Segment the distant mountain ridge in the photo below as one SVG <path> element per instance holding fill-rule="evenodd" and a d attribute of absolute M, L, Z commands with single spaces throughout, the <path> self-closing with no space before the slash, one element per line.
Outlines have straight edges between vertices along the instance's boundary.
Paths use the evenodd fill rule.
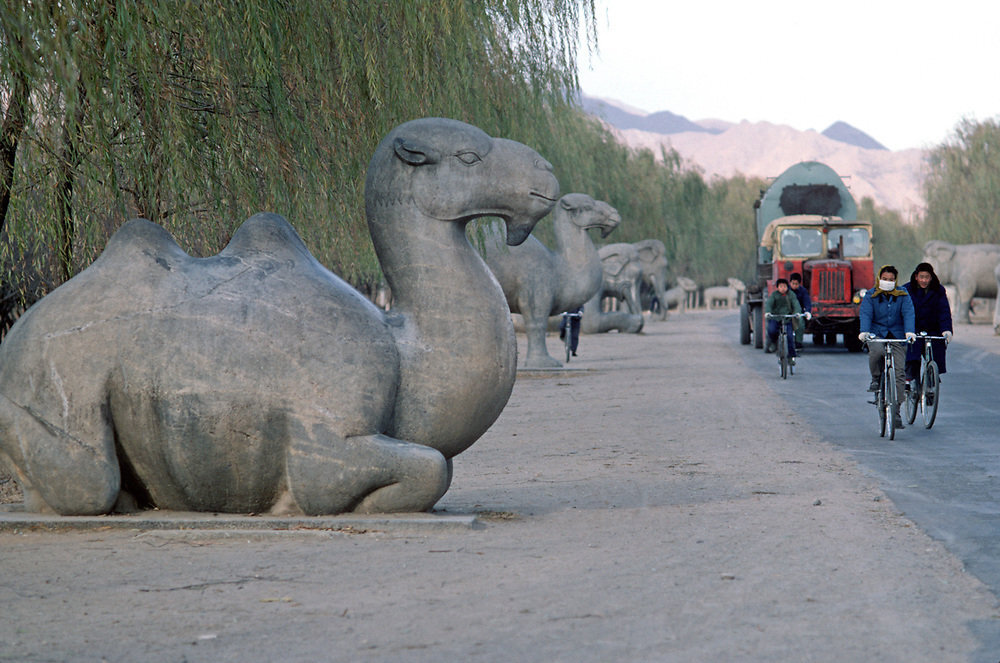
<path fill-rule="evenodd" d="M 583 110 L 602 120 L 623 143 L 637 149 L 649 149 L 658 155 L 661 147 L 674 148 L 688 166 L 699 169 L 707 178 L 739 175 L 775 178 L 796 162 L 812 160 L 824 162 L 842 176 L 858 202 L 864 197 L 871 197 L 877 205 L 900 212 L 905 220 L 912 222 L 923 212 L 922 179 L 924 151 L 915 149 L 893 152 L 864 132 L 844 122 L 837 121 L 820 134 L 814 130 L 801 131 L 791 127 L 763 122 L 752 123 L 745 121 L 734 123 L 716 119 L 694 121 L 667 111 L 647 114 L 613 100 L 581 96 Z"/>
<path fill-rule="evenodd" d="M 715 134 L 723 133 L 728 127 L 720 127 L 717 121 L 710 120 L 695 122 L 669 111 L 659 111 L 643 115 L 630 111 L 611 101 L 582 95 L 580 102 L 585 111 L 602 119 L 618 129 L 633 129 L 666 135 L 691 131 Z M 874 149 L 887 150 L 887 148 L 865 132 L 842 121 L 837 121 L 820 134 L 828 138 L 866 149 Z"/>

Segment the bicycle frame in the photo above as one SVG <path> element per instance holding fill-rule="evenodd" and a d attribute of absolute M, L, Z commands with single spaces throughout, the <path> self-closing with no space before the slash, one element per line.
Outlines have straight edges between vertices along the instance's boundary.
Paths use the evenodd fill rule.
<path fill-rule="evenodd" d="M 925 428 L 930 429 L 935 421 L 939 400 L 940 383 L 937 365 L 933 357 L 932 340 L 948 340 L 943 336 L 931 336 L 922 331 L 917 338 L 925 341 L 920 363 L 916 384 L 911 384 L 911 388 L 906 398 L 906 407 L 907 423 L 913 424 L 918 409 L 922 412 Z"/>
<path fill-rule="evenodd" d="M 888 436 L 890 440 L 894 439 L 896 427 L 892 413 L 893 407 L 897 402 L 897 388 L 895 376 L 895 359 L 890 346 L 894 344 L 906 344 L 910 341 L 903 339 L 875 338 L 868 338 L 867 343 L 880 343 L 886 346 L 883 355 L 883 367 L 878 390 L 876 394 L 875 404 L 877 409 L 880 423 L 880 437 Z"/>
<path fill-rule="evenodd" d="M 787 323 L 796 318 L 806 317 L 804 313 L 790 314 L 772 314 L 768 313 L 765 317 L 768 319 L 773 319 L 778 321 L 778 328 L 777 355 L 780 367 L 780 374 L 782 379 L 786 379 L 789 373 L 794 374 L 794 357 L 790 357 L 788 350 L 789 345 Z"/>

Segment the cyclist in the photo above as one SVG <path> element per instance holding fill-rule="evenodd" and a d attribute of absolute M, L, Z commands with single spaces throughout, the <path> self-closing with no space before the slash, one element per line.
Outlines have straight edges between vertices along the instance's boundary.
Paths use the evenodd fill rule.
<path fill-rule="evenodd" d="M 765 301 L 764 310 L 766 314 L 785 315 L 801 313 L 802 309 L 796 296 L 789 291 L 789 281 L 781 277 L 776 283 L 776 288 Z M 768 339 L 766 352 L 770 353 L 775 351 L 779 329 L 777 320 L 768 318 L 766 331 Z M 798 319 L 786 321 L 786 332 L 790 340 L 794 339 L 794 327 L 798 324 Z M 793 359 L 796 355 L 794 342 L 789 342 L 788 356 Z"/>
<path fill-rule="evenodd" d="M 811 314 L 811 298 L 807 289 L 802 286 L 802 277 L 800 273 L 794 272 L 789 277 L 789 288 L 796 296 L 801 306 L 802 312 Z M 805 325 L 798 325 L 795 330 L 795 344 L 796 350 L 802 350 L 803 346 Z"/>
<path fill-rule="evenodd" d="M 946 292 L 935 273 L 932 265 L 924 261 L 916 266 L 908 282 L 903 287 L 909 294 L 914 306 L 915 314 L 915 330 L 927 332 L 930 336 L 945 336 L 945 341 L 931 340 L 934 360 L 937 365 L 939 374 L 946 373 L 946 346 L 952 336 L 953 330 L 951 311 Z M 919 380 L 920 363 L 923 350 L 923 340 L 908 346 L 906 358 L 906 375 L 908 387 L 911 380 Z M 919 388 L 918 383 L 912 387 Z"/>
<path fill-rule="evenodd" d="M 907 291 L 896 287 L 898 271 L 893 265 L 886 265 L 880 268 L 878 286 L 866 293 L 860 305 L 860 340 L 866 341 L 873 337 L 915 340 L 915 318 L 913 302 Z M 893 424 L 895 428 L 903 428 L 899 407 L 904 396 L 905 374 L 905 352 L 901 344 L 890 344 L 894 360 L 897 401 L 892 404 Z M 886 343 L 869 344 L 870 393 L 878 391 Z"/>
<path fill-rule="evenodd" d="M 570 346 L 572 356 L 577 356 L 577 351 L 581 325 L 581 316 L 585 307 L 581 306 L 567 313 L 575 314 L 568 317 L 571 348 Z M 567 316 L 564 316 L 560 322 L 559 331 L 559 339 L 564 340 L 567 331 L 566 326 Z"/>

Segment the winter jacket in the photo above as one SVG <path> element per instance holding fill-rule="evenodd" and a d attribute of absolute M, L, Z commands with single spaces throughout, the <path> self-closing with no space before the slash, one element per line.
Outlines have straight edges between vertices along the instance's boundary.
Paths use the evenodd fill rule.
<path fill-rule="evenodd" d="M 915 332 L 926 331 L 929 335 L 940 336 L 943 331 L 953 331 L 951 311 L 944 286 L 932 284 L 927 289 L 922 289 L 914 282 L 909 282 L 903 286 L 909 293 L 915 309 Z M 946 372 L 945 359 L 946 353 L 944 341 L 932 341 L 933 356 L 941 373 Z M 915 361 L 921 358 L 923 347 L 922 343 L 917 342 L 908 347 L 906 360 Z"/>
<path fill-rule="evenodd" d="M 802 309 L 796 296 L 790 290 L 783 296 L 779 291 L 775 289 L 769 296 L 765 302 L 764 311 L 774 315 L 786 315 L 790 314 L 801 313 Z M 800 322 L 798 318 L 793 321 L 793 328 L 797 328 Z"/>
<path fill-rule="evenodd" d="M 866 293 L 860 304 L 860 331 L 872 333 L 881 338 L 903 339 L 906 332 L 913 333 L 915 316 L 913 303 L 911 298 L 905 290 L 897 289 L 887 292 L 874 287 Z"/>
<path fill-rule="evenodd" d="M 802 312 L 811 312 L 811 297 L 804 285 L 800 285 L 798 289 L 791 290 L 789 291 L 795 294 L 801 306 Z"/>

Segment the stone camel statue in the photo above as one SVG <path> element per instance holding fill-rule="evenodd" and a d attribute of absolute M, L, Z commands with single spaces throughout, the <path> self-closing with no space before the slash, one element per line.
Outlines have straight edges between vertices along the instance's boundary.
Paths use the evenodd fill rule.
<path fill-rule="evenodd" d="M 946 284 L 951 283 L 957 287 L 956 320 L 962 323 L 970 324 L 970 305 L 974 297 L 995 298 L 998 294 L 998 288 L 994 273 L 995 268 L 1000 262 L 1000 244 L 974 244 L 956 245 L 937 240 L 931 240 L 924 245 L 924 260 L 932 265 L 941 283 Z"/>
<path fill-rule="evenodd" d="M 638 299 L 638 289 L 641 276 L 641 266 L 637 249 L 631 243 L 616 243 L 601 247 L 598 252 L 602 262 L 603 279 L 601 288 L 584 306 L 584 312 L 581 322 L 581 333 L 589 334 L 602 333 L 615 330 L 623 332 L 634 333 L 641 331 L 644 321 Z M 601 301 L 605 296 L 625 301 L 628 311 L 602 311 Z"/>
<path fill-rule="evenodd" d="M 666 320 L 668 316 L 668 307 L 666 294 L 668 279 L 668 272 L 669 264 L 664 243 L 657 239 L 648 239 L 633 243 L 639 253 L 640 265 L 640 301 L 651 300 L 654 295 L 659 303 L 659 308 L 656 314 L 660 320 Z"/>
<path fill-rule="evenodd" d="M 616 210 L 608 204 L 583 193 L 570 193 L 561 198 L 551 214 L 555 236 L 555 247 L 552 251 L 532 236 L 516 247 L 502 247 L 498 237 L 488 238 L 485 244 L 485 261 L 499 281 L 511 312 L 522 315 L 527 343 L 526 355 L 521 365 L 527 368 L 546 368 L 559 367 L 563 364 L 550 356 L 546 347 L 546 334 L 550 316 L 582 306 L 601 287 L 602 275 L 601 259 L 587 231 L 590 227 L 600 229 L 603 238 L 616 228 L 621 220 Z"/>
<path fill-rule="evenodd" d="M 19 319 L 0 348 L 0 460 L 16 471 L 28 511 L 100 515 L 129 502 L 171 510 L 324 514 L 427 510 L 448 490 L 452 457 L 472 445 L 498 416 L 508 400 L 516 375 L 516 343 L 503 292 L 464 233 L 467 221 L 486 214 L 506 220 L 508 243 L 521 243 L 559 197 L 551 166 L 531 148 L 450 119 L 426 118 L 396 126 L 379 144 L 368 167 L 365 195 L 369 230 L 396 305 L 386 313 L 317 262 L 284 218 L 261 213 L 244 222 L 221 253 L 205 259 L 188 256 L 159 225 L 140 219 L 129 221 L 111 239 L 102 255 L 88 268 L 49 294 Z"/>

